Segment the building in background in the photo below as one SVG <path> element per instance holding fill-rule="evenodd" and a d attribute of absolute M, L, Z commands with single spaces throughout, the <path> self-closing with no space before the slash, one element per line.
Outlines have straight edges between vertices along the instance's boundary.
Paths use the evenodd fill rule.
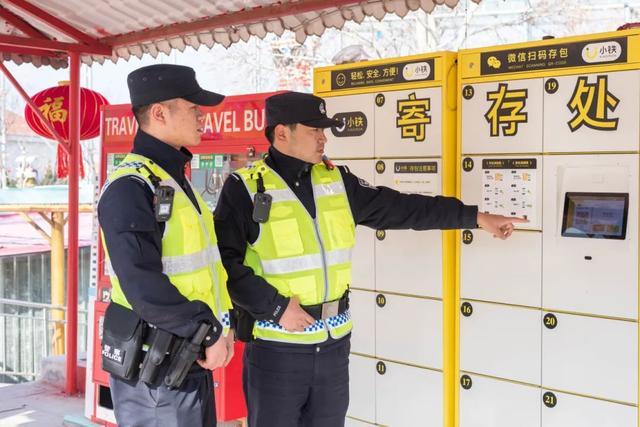
<path fill-rule="evenodd" d="M 5 111 L 6 135 L 4 162 L 0 161 L 0 167 L 4 167 L 7 187 L 16 187 L 21 188 L 39 185 L 48 185 L 56 182 L 55 172 L 56 164 L 56 142 L 40 137 L 29 128 L 22 114 L 7 110 Z"/>

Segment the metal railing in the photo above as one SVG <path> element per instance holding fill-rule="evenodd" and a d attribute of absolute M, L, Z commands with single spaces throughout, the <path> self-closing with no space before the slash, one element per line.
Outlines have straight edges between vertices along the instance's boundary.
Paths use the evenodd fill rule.
<path fill-rule="evenodd" d="M 35 379 L 39 372 L 41 360 L 46 357 L 54 354 L 54 344 L 64 331 L 65 320 L 59 319 L 67 308 L 63 306 L 0 298 L 0 382 L 21 382 Z M 87 330 L 87 309 L 78 309 L 78 352 L 86 352 Z"/>

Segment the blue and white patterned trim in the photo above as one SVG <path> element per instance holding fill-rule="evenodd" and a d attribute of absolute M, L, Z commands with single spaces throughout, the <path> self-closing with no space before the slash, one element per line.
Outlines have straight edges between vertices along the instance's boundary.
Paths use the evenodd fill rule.
<path fill-rule="evenodd" d="M 338 327 L 347 323 L 351 318 L 350 310 L 347 310 L 341 314 L 328 318 L 326 321 L 330 329 L 333 329 Z"/>
<path fill-rule="evenodd" d="M 230 328 L 231 323 L 230 322 L 230 313 L 228 312 L 226 312 L 222 314 L 222 318 L 220 320 L 221 325 L 222 323 L 223 328 Z"/>
<path fill-rule="evenodd" d="M 308 333 L 314 333 L 319 332 L 325 330 L 325 325 L 322 320 L 318 320 L 312 325 L 307 327 L 301 332 L 290 332 L 293 333 L 301 334 Z M 284 332 L 288 332 L 280 325 L 270 321 L 261 320 L 256 322 L 256 324 L 259 328 L 275 330 Z"/>

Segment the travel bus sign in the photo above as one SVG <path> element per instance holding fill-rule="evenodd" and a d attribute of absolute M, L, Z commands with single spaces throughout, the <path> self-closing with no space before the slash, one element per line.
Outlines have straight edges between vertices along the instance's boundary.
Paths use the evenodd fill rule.
<path fill-rule="evenodd" d="M 627 37 L 596 40 L 532 47 L 486 52 L 481 53 L 481 75 L 489 75 L 560 68 L 591 66 L 627 62 Z"/>

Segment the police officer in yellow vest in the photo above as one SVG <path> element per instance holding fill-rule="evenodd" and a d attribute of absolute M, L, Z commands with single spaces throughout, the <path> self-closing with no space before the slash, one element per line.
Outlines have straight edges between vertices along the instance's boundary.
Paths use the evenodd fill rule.
<path fill-rule="evenodd" d="M 146 352 L 141 352 L 140 361 L 149 354 L 156 344 L 147 341 L 156 336 L 170 336 L 174 344 L 182 339 L 193 340 L 202 331 L 197 342 L 203 343 L 198 363 L 188 364 L 186 377 L 178 388 L 169 388 L 163 381 L 177 350 L 175 346 L 155 352 L 160 364 L 154 380 L 142 381 L 136 366 L 122 375 L 111 375 L 110 386 L 118 426 L 216 426 L 216 421 L 211 370 L 226 365 L 233 354 L 233 331 L 229 331 L 231 302 L 226 287 L 227 276 L 220 259 L 211 211 L 183 173 L 192 156 L 188 148 L 200 144 L 204 117 L 201 106 L 213 106 L 223 101 L 224 96 L 199 88 L 193 68 L 163 64 L 144 67 L 130 73 L 127 80 L 134 114 L 139 125 L 132 151 L 107 178 L 98 206 L 98 213 L 112 286 L 111 303 L 105 317 L 105 335 L 135 336 L 137 330 L 154 331 L 141 333 Z M 103 362 L 122 362 L 129 356 L 121 350 L 102 345 Z"/>
<path fill-rule="evenodd" d="M 269 97 L 266 102 L 266 136 L 272 144 L 267 158 L 235 173 L 225 182 L 217 208 L 215 224 L 223 262 L 229 274 L 229 291 L 236 306 L 242 309 L 238 327 L 239 335 L 247 318 L 255 319 L 244 355 L 244 389 L 248 406 L 250 427 L 343 426 L 349 402 L 348 369 L 349 340 L 352 323 L 348 308 L 348 289 L 351 282 L 351 252 L 355 242 L 355 225 L 363 225 L 380 229 L 444 229 L 481 227 L 502 239 L 509 236 L 517 219 L 479 213 L 476 206 L 467 206 L 454 198 L 403 194 L 385 187 L 374 187 L 354 175 L 345 167 L 334 167 L 323 155 L 326 141 L 324 129 L 342 124 L 327 117 L 323 99 L 308 94 L 287 92 Z"/>

